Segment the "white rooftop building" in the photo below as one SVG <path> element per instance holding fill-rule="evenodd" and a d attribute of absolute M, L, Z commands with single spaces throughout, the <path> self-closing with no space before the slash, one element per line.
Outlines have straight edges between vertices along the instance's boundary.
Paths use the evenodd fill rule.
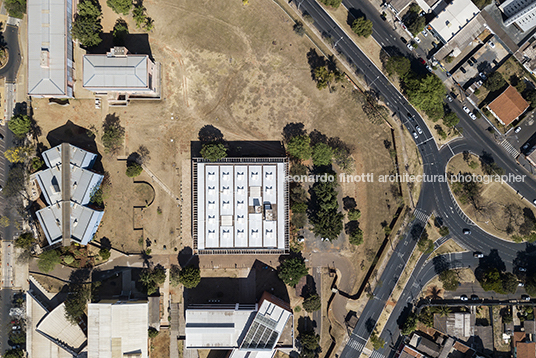
<path fill-rule="evenodd" d="M 73 98 L 73 44 L 71 34 L 72 13 L 73 7 L 72 0 L 27 0 L 28 26 L 28 95 L 35 97 Z"/>
<path fill-rule="evenodd" d="M 444 43 L 447 43 L 457 34 L 475 17 L 481 12 L 471 0 L 453 0 L 453 2 L 447 5 L 430 23 L 430 25 L 438 38 Z"/>
<path fill-rule="evenodd" d="M 86 245 L 92 240 L 103 216 L 104 212 L 87 207 L 94 191 L 98 189 L 103 179 L 103 175 L 98 174 L 90 170 L 98 156 L 81 149 L 67 143 L 63 143 L 44 152 L 43 159 L 49 168 L 38 172 L 33 176 L 38 184 L 48 206 L 35 213 L 50 245 L 62 242 L 63 246 L 68 246 L 71 240 Z"/>
<path fill-rule="evenodd" d="M 507 0 L 501 4 L 499 8 L 504 14 L 507 18 L 504 21 L 504 25 L 507 26 L 514 24 L 521 30 L 524 32 L 531 30 L 536 24 L 536 0 Z"/>
<path fill-rule="evenodd" d="M 216 349 L 233 350 L 229 358 L 240 358 L 244 357 L 257 358 L 271 358 L 275 354 L 277 345 L 288 321 L 292 325 L 292 312 L 288 304 L 274 296 L 265 292 L 258 304 L 252 305 L 237 304 L 233 305 L 191 305 L 186 309 L 185 344 L 186 349 Z"/>
<path fill-rule="evenodd" d="M 228 158 L 218 162 L 209 162 L 202 159 L 193 159 L 193 182 L 194 200 L 193 211 L 194 249 L 200 254 L 254 253 L 277 254 L 288 252 L 288 207 L 287 158 Z"/>
<path fill-rule="evenodd" d="M 146 55 L 129 54 L 125 47 L 116 47 L 106 54 L 93 54 L 85 55 L 83 59 L 83 87 L 97 94 L 109 95 L 109 103 L 113 105 L 116 104 L 126 104 L 130 98 L 160 99 L 160 64 L 154 62 Z"/>
<path fill-rule="evenodd" d="M 144 358 L 148 358 L 148 315 L 149 305 L 147 301 L 140 302 L 130 301 L 123 302 L 120 301 L 112 303 L 88 303 L 88 358 L 113 358 L 117 357 Z"/>

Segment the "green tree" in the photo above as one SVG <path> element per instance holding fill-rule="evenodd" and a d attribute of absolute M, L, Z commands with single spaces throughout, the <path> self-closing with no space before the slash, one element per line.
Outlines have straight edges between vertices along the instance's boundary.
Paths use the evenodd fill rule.
<path fill-rule="evenodd" d="M 8 128 L 14 133 L 17 138 L 21 139 L 25 137 L 29 133 L 31 129 L 31 118 L 26 115 L 21 114 L 11 117 L 8 123 Z"/>
<path fill-rule="evenodd" d="M 32 172 L 34 172 L 38 171 L 42 168 L 45 163 L 44 162 L 41 158 L 36 156 L 31 159 L 31 166 Z"/>
<path fill-rule="evenodd" d="M 335 77 L 335 73 L 329 69 L 328 68 L 327 66 L 320 66 L 314 69 L 314 78 L 317 83 L 317 88 L 321 90 L 322 89 L 327 88 L 330 84 L 330 83 L 334 81 Z"/>
<path fill-rule="evenodd" d="M 149 327 L 148 330 L 148 334 L 149 338 L 156 338 L 158 336 L 159 332 L 158 330 L 152 327 Z"/>
<path fill-rule="evenodd" d="M 439 280 L 442 282 L 443 286 L 444 289 L 450 291 L 456 291 L 459 285 L 459 280 L 458 276 L 456 272 L 452 270 L 446 270 L 442 272 L 441 272 L 439 276 Z"/>
<path fill-rule="evenodd" d="M 213 143 L 203 144 L 201 151 L 201 154 L 203 158 L 207 159 L 213 162 L 220 160 L 226 157 L 227 157 L 227 150 L 223 144 L 221 143 L 211 142 Z"/>
<path fill-rule="evenodd" d="M 338 8 L 342 2 L 342 0 L 320 0 L 322 3 L 326 5 L 334 8 Z"/>
<path fill-rule="evenodd" d="M 128 37 L 129 33 L 128 24 L 122 19 L 118 19 L 115 24 L 113 30 L 113 41 L 115 46 L 124 46 L 126 42 L 126 38 Z M 107 0 L 110 1 L 112 0 Z"/>
<path fill-rule="evenodd" d="M 157 266 L 152 269 L 147 268 L 147 269 L 142 270 L 139 281 L 143 284 L 147 291 L 147 295 L 151 295 L 157 292 L 158 289 L 161 284 L 164 283 L 166 276 L 166 269 L 161 266 Z"/>
<path fill-rule="evenodd" d="M 450 232 L 449 228 L 446 226 L 442 226 L 439 231 L 440 235 L 443 237 L 443 236 L 447 236 Z"/>
<path fill-rule="evenodd" d="M 309 220 L 313 225 L 313 231 L 316 235 L 329 240 L 330 241 L 336 240 L 342 231 L 343 229 L 343 221 L 344 216 L 338 209 L 338 204 L 337 197 L 338 193 L 336 189 L 337 185 L 335 181 L 331 182 L 327 181 L 318 181 L 313 185 L 312 189 L 315 194 L 312 198 L 314 206 L 314 209 L 310 213 Z"/>
<path fill-rule="evenodd" d="M 449 315 L 452 311 L 450 307 L 448 306 L 440 306 L 436 308 L 436 312 L 442 316 L 445 317 Z"/>
<path fill-rule="evenodd" d="M 488 5 L 492 3 L 492 0 L 472 0 L 475 5 L 481 10 L 482 9 Z"/>
<path fill-rule="evenodd" d="M 433 313 L 431 307 L 424 307 L 418 317 L 418 321 L 422 323 L 424 325 L 428 327 L 432 327 L 433 325 Z"/>
<path fill-rule="evenodd" d="M 512 273 L 508 272 L 504 272 L 501 276 L 502 288 L 503 292 L 512 294 L 515 293 L 518 287 L 518 282 L 519 282 L 516 276 Z"/>
<path fill-rule="evenodd" d="M 141 165 L 136 162 L 131 161 L 127 163 L 126 173 L 127 177 L 133 178 L 138 176 L 142 173 L 143 169 Z"/>
<path fill-rule="evenodd" d="M 304 227 L 307 223 L 307 217 L 306 213 L 301 213 L 293 212 L 292 215 L 291 222 L 294 227 L 300 229 Z"/>
<path fill-rule="evenodd" d="M 356 209 L 357 208 L 353 208 L 349 210 L 347 214 L 347 217 L 349 221 L 356 221 L 360 219 L 361 215 L 361 214 L 360 210 Z"/>
<path fill-rule="evenodd" d="M 180 281 L 179 280 L 180 271 L 180 267 L 177 265 L 172 264 L 170 268 L 170 281 L 171 285 L 175 287 L 179 285 Z"/>
<path fill-rule="evenodd" d="M 407 318 L 402 327 L 401 333 L 406 336 L 409 335 L 415 331 L 417 326 L 417 318 L 415 314 L 411 313 Z"/>
<path fill-rule="evenodd" d="M 415 16 L 413 20 L 407 24 L 407 29 L 414 35 L 412 36 L 416 36 L 422 31 L 423 31 L 426 24 L 426 19 L 422 16 Z"/>
<path fill-rule="evenodd" d="M 19 146 L 7 149 L 4 153 L 4 157 L 11 163 L 24 163 L 29 158 L 33 151 L 33 147 L 29 146 Z"/>
<path fill-rule="evenodd" d="M 38 268 L 44 273 L 47 273 L 53 270 L 56 265 L 60 263 L 60 255 L 58 251 L 56 250 L 49 250 L 42 252 L 39 256 L 39 258 L 37 264 Z"/>
<path fill-rule="evenodd" d="M 10 349 L 6 351 L 5 352 L 3 357 L 6 358 L 23 358 L 25 355 L 23 350 L 19 348 L 17 349 Z"/>
<path fill-rule="evenodd" d="M 122 147 L 125 131 L 124 127 L 121 126 L 119 118 L 113 115 L 108 115 L 104 122 L 103 127 L 103 133 L 101 139 L 106 153 L 114 154 Z"/>
<path fill-rule="evenodd" d="M 298 20 L 294 25 L 293 28 L 294 32 L 300 36 L 303 36 L 305 33 L 305 28 L 302 22 Z"/>
<path fill-rule="evenodd" d="M 132 11 L 132 14 L 136 24 L 136 27 L 139 29 L 143 28 L 147 20 L 146 12 L 146 8 L 143 5 L 139 4 L 140 5 L 135 5 Z"/>
<path fill-rule="evenodd" d="M 320 336 L 313 331 L 311 330 L 309 331 L 301 332 L 298 337 L 303 349 L 313 352 L 317 352 L 320 348 L 319 339 L 320 341 Z"/>
<path fill-rule="evenodd" d="M 381 337 L 380 338 L 376 332 L 373 332 L 370 337 L 370 339 L 373 345 L 373 348 L 376 350 L 382 349 L 385 345 L 386 342 Z"/>
<path fill-rule="evenodd" d="M 308 312 L 312 312 L 317 311 L 321 309 L 321 301 L 319 296 L 315 293 L 316 294 L 309 295 L 304 301 L 302 305 L 304 309 Z"/>
<path fill-rule="evenodd" d="M 295 158 L 302 160 L 307 160 L 311 157 L 312 153 L 312 149 L 310 145 L 310 140 L 309 136 L 304 135 L 300 135 L 294 137 L 290 139 L 287 145 L 287 151 L 289 155 Z"/>
<path fill-rule="evenodd" d="M 513 322 L 513 317 L 511 313 L 509 312 L 506 313 L 502 315 L 502 320 L 504 324 L 509 324 Z"/>
<path fill-rule="evenodd" d="M 442 81 L 435 75 L 430 73 L 422 77 L 408 76 L 404 83 L 404 88 L 409 100 L 414 106 L 423 111 L 432 119 L 440 118 L 444 115 L 443 102 L 443 98 L 445 97 L 446 91 Z"/>
<path fill-rule="evenodd" d="M 15 239 L 14 246 L 23 249 L 27 250 L 30 249 L 35 241 L 35 239 L 32 233 L 30 232 L 24 232 Z"/>
<path fill-rule="evenodd" d="M 352 31 L 358 35 L 367 38 L 372 34 L 373 23 L 369 20 L 368 20 L 363 16 L 364 17 L 360 17 L 353 21 L 352 26 Z"/>
<path fill-rule="evenodd" d="M 429 239 L 429 237 L 428 233 L 426 229 L 424 229 L 418 242 L 417 245 L 420 251 L 421 251 L 425 254 L 430 254 L 435 249 L 433 241 Z"/>
<path fill-rule="evenodd" d="M 9 16 L 17 18 L 22 19 L 24 15 L 26 12 L 26 0 L 6 0 L 4 3 L 6 9 L 9 15 Z"/>
<path fill-rule="evenodd" d="M 358 227 L 355 228 L 355 229 L 351 231 L 349 238 L 349 242 L 354 245 L 357 246 L 363 243 L 363 231 Z"/>
<path fill-rule="evenodd" d="M 102 31 L 101 19 L 102 13 L 99 7 L 90 0 L 82 0 L 77 4 L 78 12 L 75 18 L 71 31 L 72 35 L 75 39 L 79 40 L 83 47 L 92 47 L 96 46 L 102 42 L 100 35 Z"/>
<path fill-rule="evenodd" d="M 107 4 L 112 10 L 118 14 L 128 15 L 133 5 L 133 4 L 132 0 L 107 0 Z"/>
<path fill-rule="evenodd" d="M 278 277 L 286 284 L 290 286 L 295 287 L 302 277 L 308 274 L 308 270 L 303 259 L 296 257 L 290 258 L 282 262 L 278 268 Z"/>
<path fill-rule="evenodd" d="M 500 72 L 494 71 L 496 72 L 494 72 L 488 76 L 487 80 L 483 83 L 483 86 L 491 92 L 497 91 L 507 85 L 506 81 Z"/>
<path fill-rule="evenodd" d="M 460 120 L 458 116 L 453 112 L 446 113 L 443 119 L 443 124 L 447 126 L 448 127 L 452 127 L 456 126 L 459 122 Z"/>
<path fill-rule="evenodd" d="M 75 260 L 74 256 L 70 254 L 68 254 L 63 257 L 63 259 L 64 263 L 68 265 L 72 264 Z"/>
<path fill-rule="evenodd" d="M 187 266 L 180 271 L 179 276 L 179 281 L 185 288 L 189 288 L 189 289 L 197 287 L 201 280 L 200 271 L 201 270 L 197 267 L 193 266 Z"/>
<path fill-rule="evenodd" d="M 502 289 L 502 285 L 501 274 L 497 268 L 492 268 L 485 272 L 484 274 L 481 283 L 482 288 L 486 291 L 494 291 L 498 293 L 501 293 Z"/>
<path fill-rule="evenodd" d="M 385 67 L 389 75 L 396 73 L 398 75 L 402 78 L 406 76 L 410 72 L 411 68 L 411 64 L 410 60 L 406 57 L 400 56 L 391 56 L 387 61 Z"/>
<path fill-rule="evenodd" d="M 101 256 L 102 260 L 106 261 L 107 260 L 110 258 L 111 254 L 110 250 L 107 248 L 101 248 L 99 251 L 99 255 Z"/>
<path fill-rule="evenodd" d="M 80 319 L 84 316 L 87 304 L 90 298 L 90 289 L 88 285 L 81 283 L 79 284 L 70 284 L 68 296 L 64 303 L 65 303 L 65 316 L 68 321 L 75 325 L 79 324 Z"/>
<path fill-rule="evenodd" d="M 294 203 L 292 206 L 292 212 L 295 213 L 306 213 L 307 207 L 307 205 L 308 204 L 299 202 L 300 203 Z"/>
<path fill-rule="evenodd" d="M 324 143 L 317 143 L 313 148 L 312 158 L 314 166 L 325 166 L 331 164 L 333 156 L 333 151 L 331 147 Z"/>

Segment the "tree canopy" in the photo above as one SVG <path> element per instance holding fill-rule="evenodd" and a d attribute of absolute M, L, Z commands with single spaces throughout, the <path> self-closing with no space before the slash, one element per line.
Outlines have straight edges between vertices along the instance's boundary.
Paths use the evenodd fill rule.
<path fill-rule="evenodd" d="M 223 144 L 221 143 L 217 143 L 213 142 L 211 143 L 203 144 L 202 146 L 201 153 L 202 157 L 209 160 L 213 162 L 220 160 L 226 157 L 227 157 L 227 150 Z"/>
<path fill-rule="evenodd" d="M 299 282 L 302 277 L 308 274 L 308 270 L 303 259 L 296 257 L 284 260 L 278 268 L 278 277 L 286 284 L 293 287 Z"/>
<path fill-rule="evenodd" d="M 328 87 L 330 83 L 334 81 L 335 77 L 335 73 L 334 72 L 329 70 L 328 66 L 320 66 L 314 69 L 314 77 L 317 83 L 317 88 L 319 89 L 323 89 Z"/>
<path fill-rule="evenodd" d="M 490 91 L 491 92 L 497 91 L 507 85 L 507 83 L 503 76 L 500 72 L 494 71 L 496 72 L 494 72 L 488 76 L 487 80 L 483 83 L 484 87 Z"/>
<path fill-rule="evenodd" d="M 308 160 L 312 154 L 312 150 L 310 144 L 310 140 L 309 136 L 305 135 L 299 135 L 290 139 L 287 145 L 287 152 L 293 157 L 302 160 Z"/>
<path fill-rule="evenodd" d="M 20 115 L 13 116 L 8 123 L 8 128 L 14 133 L 17 138 L 24 138 L 28 134 L 31 129 L 31 118 L 26 115 L 18 114 Z"/>
<path fill-rule="evenodd" d="M 126 175 L 131 178 L 139 176 L 142 172 L 143 171 L 143 167 L 139 164 L 136 162 L 128 162 L 127 165 L 126 171 Z"/>
<path fill-rule="evenodd" d="M 192 266 L 187 266 L 180 271 L 179 276 L 179 282 L 186 288 L 195 288 L 200 282 L 201 281 L 200 270 L 198 267 Z"/>
<path fill-rule="evenodd" d="M 400 56 L 392 56 L 386 61 L 385 67 L 389 75 L 391 75 L 395 73 L 402 78 L 406 76 L 410 72 L 411 68 L 411 64 L 410 60 L 406 57 Z"/>
<path fill-rule="evenodd" d="M 518 286 L 518 281 L 515 275 L 511 273 L 507 272 L 502 272 L 495 268 L 489 268 L 482 276 L 480 280 L 481 285 L 484 290 L 489 291 L 494 291 L 501 294 L 514 293 Z"/>
<path fill-rule="evenodd" d="M 368 20 L 363 16 L 364 17 L 360 17 L 353 21 L 352 26 L 352 31 L 358 35 L 363 37 L 368 38 L 372 33 L 373 24 L 372 21 Z"/>
<path fill-rule="evenodd" d="M 328 6 L 330 6 L 334 8 L 338 8 L 342 2 L 342 0 L 320 0 L 322 3 Z"/>
<path fill-rule="evenodd" d="M 440 118 L 444 115 L 443 102 L 443 98 L 445 97 L 446 91 L 444 84 L 435 74 L 429 74 L 421 77 L 411 76 L 404 81 L 404 88 L 409 100 L 414 106 L 423 111 L 432 119 Z"/>
<path fill-rule="evenodd" d="M 124 137 L 125 129 L 121 126 L 119 118 L 113 115 L 108 115 L 103 124 L 103 133 L 101 139 L 106 153 L 113 154 L 117 152 L 122 145 Z"/>
<path fill-rule="evenodd" d="M 14 243 L 15 247 L 16 247 L 27 250 L 31 248 L 35 240 L 34 235 L 30 232 L 24 232 L 16 238 Z"/>
<path fill-rule="evenodd" d="M 302 305 L 306 312 L 313 312 L 321 309 L 321 301 L 319 295 L 315 293 L 316 294 L 309 295 L 304 301 Z"/>
<path fill-rule="evenodd" d="M 28 160 L 34 149 L 30 146 L 16 146 L 18 147 L 14 147 L 7 149 L 4 153 L 5 158 L 11 163 L 23 163 L 27 160 Z"/>
<path fill-rule="evenodd" d="M 458 124 L 460 120 L 458 116 L 453 112 L 448 112 L 450 113 L 446 113 L 443 119 L 443 124 L 447 126 L 448 127 L 454 127 Z"/>
<path fill-rule="evenodd" d="M 320 336 L 313 331 L 311 329 L 310 331 L 300 332 L 298 338 L 302 346 L 302 349 L 300 353 L 300 358 L 315 358 L 320 350 L 320 343 L 319 345 Z"/>
<path fill-rule="evenodd" d="M 118 19 L 115 24 L 113 30 L 113 41 L 115 46 L 124 46 L 126 42 L 126 38 L 128 37 L 129 33 L 128 24 L 122 19 Z"/>
<path fill-rule="evenodd" d="M 163 284 L 166 278 L 166 269 L 161 266 L 157 266 L 152 269 L 148 268 L 142 270 L 139 281 L 143 284 L 147 291 L 147 295 L 151 295 L 157 292 L 160 285 Z"/>
<path fill-rule="evenodd" d="M 90 0 L 82 0 L 77 4 L 78 12 L 75 18 L 71 31 L 74 38 L 80 41 L 81 45 L 87 47 L 92 47 L 96 46 L 102 42 L 100 35 L 102 28 L 101 22 L 102 12 L 98 6 Z"/>
<path fill-rule="evenodd" d="M 107 4 L 112 10 L 118 14 L 128 15 L 133 5 L 133 4 L 132 0 L 107 0 Z"/>
<path fill-rule="evenodd" d="M 71 284 L 69 287 L 69 293 L 67 298 L 64 303 L 65 303 L 65 316 L 70 323 L 74 324 L 78 324 L 80 319 L 82 318 L 85 313 L 86 307 L 88 302 L 90 298 L 90 290 L 87 284 L 81 283 L 79 284 Z"/>
<path fill-rule="evenodd" d="M 439 276 L 439 280 L 443 283 L 443 288 L 448 291 L 456 291 L 459 285 L 459 281 L 458 274 L 453 270 L 446 270 L 442 272 L 441 272 Z"/>
<path fill-rule="evenodd" d="M 16 18 L 22 19 L 24 14 L 26 13 L 26 0 L 6 0 L 4 3 L 6 9 L 9 15 Z"/>
<path fill-rule="evenodd" d="M 409 335 L 415 331 L 417 326 L 417 318 L 415 314 L 411 313 L 407 318 L 402 327 L 401 333 L 406 336 Z"/>
<path fill-rule="evenodd" d="M 309 216 L 309 220 L 313 225 L 313 231 L 316 235 L 329 240 L 330 241 L 336 240 L 343 229 L 343 225 L 342 221 L 344 216 L 338 209 L 337 192 L 336 188 L 338 184 L 334 180 L 333 182 L 325 181 L 317 181 L 312 188 L 314 194 L 311 198 L 313 206 Z"/>
<path fill-rule="evenodd" d="M 330 164 L 331 164 L 333 156 L 333 151 L 331 147 L 324 143 L 317 143 L 313 148 L 312 158 L 314 166 L 326 166 Z"/>
<path fill-rule="evenodd" d="M 53 270 L 56 265 L 60 263 L 60 255 L 58 251 L 56 250 L 49 250 L 42 252 L 39 256 L 39 258 L 37 264 L 38 268 L 44 273 L 47 273 Z"/>

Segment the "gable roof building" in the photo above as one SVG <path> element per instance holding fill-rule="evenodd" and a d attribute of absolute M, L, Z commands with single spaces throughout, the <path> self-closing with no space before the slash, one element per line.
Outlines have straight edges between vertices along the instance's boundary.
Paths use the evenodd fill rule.
<path fill-rule="evenodd" d="M 189 349 L 209 349 L 232 350 L 230 358 L 254 357 L 261 358 L 270 358 L 274 355 L 283 331 L 288 322 L 292 323 L 292 312 L 289 304 L 268 293 L 264 292 L 258 304 L 252 305 L 237 304 L 233 305 L 190 305 L 186 311 L 186 325 L 185 330 L 186 334 L 185 347 Z"/>
<path fill-rule="evenodd" d="M 34 174 L 35 179 L 48 206 L 36 212 L 37 217 L 49 244 L 52 245 L 60 242 L 65 246 L 70 245 L 71 240 L 86 246 L 93 238 L 103 216 L 103 211 L 96 210 L 87 206 L 90 202 L 91 196 L 98 188 L 103 180 L 103 176 L 90 170 L 98 156 L 66 143 L 62 144 L 43 152 L 43 158 L 48 168 Z"/>
<path fill-rule="evenodd" d="M 73 0 L 28 0 L 27 4 L 28 24 L 28 95 L 35 97 L 73 98 L 73 44 L 70 30 L 73 16 Z"/>
<path fill-rule="evenodd" d="M 516 88 L 510 85 L 507 89 L 487 106 L 487 107 L 503 125 L 507 125 L 511 123 L 515 120 L 529 108 L 529 104 L 519 93 Z"/>

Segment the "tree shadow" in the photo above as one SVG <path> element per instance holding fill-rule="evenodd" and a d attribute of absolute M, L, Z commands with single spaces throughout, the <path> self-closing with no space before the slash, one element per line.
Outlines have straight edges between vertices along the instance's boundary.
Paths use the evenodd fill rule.
<path fill-rule="evenodd" d="M 376 323 L 376 321 L 369 317 L 365 323 L 365 327 L 367 331 L 371 334 L 373 331 L 375 327 Z"/>
<path fill-rule="evenodd" d="M 314 279 L 312 275 L 307 275 L 306 278 L 306 284 L 302 289 L 300 296 L 304 298 L 306 298 L 316 293 L 317 291 L 316 284 Z"/>
<path fill-rule="evenodd" d="M 102 248 L 110 250 L 112 247 L 112 245 L 110 239 L 106 237 L 102 237 L 100 240 L 100 244 Z"/>
<path fill-rule="evenodd" d="M 354 209 L 357 207 L 357 204 L 355 199 L 349 196 L 347 196 L 343 198 L 343 209 L 347 211 Z"/>
<path fill-rule="evenodd" d="M 403 309 L 399 316 L 397 320 L 397 324 L 400 329 L 403 327 L 407 319 L 412 312 L 413 308 L 413 305 L 408 303 Z"/>
<path fill-rule="evenodd" d="M 150 45 L 148 33 L 129 33 L 124 40 L 124 45 L 127 49 L 130 54 L 139 54 L 148 55 L 151 60 L 154 61 Z M 88 54 L 104 54 L 109 53 L 110 49 L 114 47 L 114 38 L 113 33 L 101 33 L 100 35 L 102 42 L 97 46 L 86 49 Z"/>
<path fill-rule="evenodd" d="M 479 264 L 475 270 L 475 276 L 480 279 L 484 273 L 493 268 L 496 268 L 500 272 L 506 271 L 506 266 L 504 262 L 501 258 L 497 249 L 492 249 L 489 254 L 485 256 L 479 260 Z M 519 256 L 521 252 L 518 252 L 518 258 Z M 515 264 L 516 259 L 513 263 Z"/>
<path fill-rule="evenodd" d="M 311 146 L 313 146 L 319 143 L 322 143 L 327 144 L 328 140 L 328 137 L 316 129 L 311 132 L 310 132 L 309 136 L 311 143 L 310 141 Z"/>
<path fill-rule="evenodd" d="M 96 142 L 95 141 L 95 136 L 90 134 L 92 132 L 85 128 L 77 125 L 69 120 L 63 125 L 54 129 L 47 134 L 46 138 L 51 148 L 66 142 L 72 145 L 95 154 L 99 154 Z M 93 166 L 94 170 L 101 173 L 104 171 L 100 156 L 98 156 L 96 161 Z M 47 149 L 41 144 L 38 148 L 41 152 Z"/>
<path fill-rule="evenodd" d="M 211 142 L 216 142 L 220 143 L 223 142 L 224 135 L 223 134 L 220 130 L 212 125 L 205 125 L 199 130 L 198 135 L 199 141 L 203 143 L 201 144 L 213 143 Z"/>
<path fill-rule="evenodd" d="M 448 260 L 443 255 L 439 255 L 439 256 L 434 257 L 432 262 L 434 267 L 434 272 L 438 275 L 442 272 L 449 269 L 450 268 L 450 264 Z"/>
<path fill-rule="evenodd" d="M 307 54 L 307 58 L 311 71 L 311 77 L 313 81 L 316 78 L 314 73 L 315 69 L 319 67 L 324 66 L 328 63 L 327 62 L 324 56 L 317 53 L 316 49 L 310 49 L 310 50 Z"/>
<path fill-rule="evenodd" d="M 419 240 L 419 239 L 425 228 L 424 227 L 421 223 L 415 223 L 412 227 L 410 233 L 411 238 L 416 241 Z"/>
<path fill-rule="evenodd" d="M 194 255 L 192 248 L 188 246 L 185 246 L 180 252 L 179 250 L 178 259 L 179 265 L 183 268 L 187 266 L 192 266 L 199 267 L 199 257 L 196 255 Z"/>
<path fill-rule="evenodd" d="M 285 142 L 287 143 L 293 138 L 297 136 L 303 136 L 307 134 L 307 131 L 306 131 L 303 123 L 299 122 L 290 122 L 292 123 L 287 123 L 283 129 L 282 134 Z"/>
<path fill-rule="evenodd" d="M 357 19 L 361 17 L 365 17 L 366 20 L 366 15 L 359 9 L 354 8 L 350 8 L 349 10 L 348 8 L 348 13 L 346 23 L 350 26 L 352 26 L 353 22 Z"/>

